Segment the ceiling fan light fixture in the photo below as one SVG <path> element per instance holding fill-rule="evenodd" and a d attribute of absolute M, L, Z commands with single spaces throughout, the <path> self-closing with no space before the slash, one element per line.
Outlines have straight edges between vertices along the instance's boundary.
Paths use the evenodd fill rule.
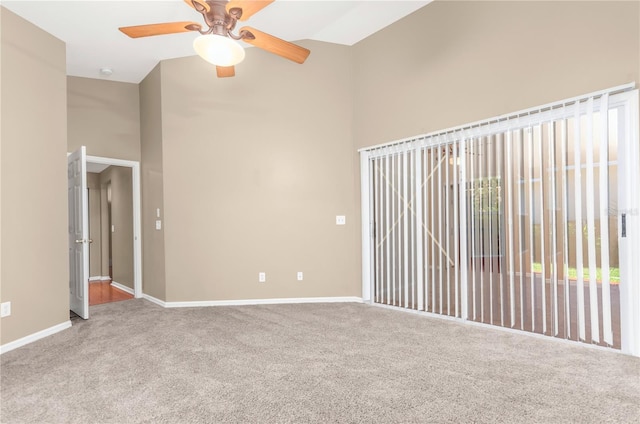
<path fill-rule="evenodd" d="M 243 47 L 229 37 L 214 34 L 201 35 L 195 39 L 193 45 L 194 49 L 198 55 L 208 62 L 216 66 L 227 67 L 233 66 L 243 61 L 245 57 L 245 52 Z"/>

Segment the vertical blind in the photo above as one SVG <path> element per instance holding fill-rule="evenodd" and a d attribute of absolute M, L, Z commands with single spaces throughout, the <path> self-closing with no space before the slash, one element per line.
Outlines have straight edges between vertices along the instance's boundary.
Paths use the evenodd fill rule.
<path fill-rule="evenodd" d="M 624 280 L 618 240 L 621 233 L 619 206 L 627 181 L 619 175 L 620 148 L 633 141 L 627 126 L 628 115 L 613 95 L 630 90 L 630 85 L 467 126 L 363 150 L 363 217 L 368 237 L 364 237 L 366 277 L 374 303 L 420 311 L 617 348 L 621 348 L 621 285 L 634 283 Z"/>

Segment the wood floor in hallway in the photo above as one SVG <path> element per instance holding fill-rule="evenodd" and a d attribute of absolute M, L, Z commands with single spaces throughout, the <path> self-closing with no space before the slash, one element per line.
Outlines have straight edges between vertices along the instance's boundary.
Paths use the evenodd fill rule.
<path fill-rule="evenodd" d="M 98 281 L 89 283 L 89 304 L 90 306 L 119 301 L 132 299 L 134 296 L 111 285 L 111 281 Z"/>

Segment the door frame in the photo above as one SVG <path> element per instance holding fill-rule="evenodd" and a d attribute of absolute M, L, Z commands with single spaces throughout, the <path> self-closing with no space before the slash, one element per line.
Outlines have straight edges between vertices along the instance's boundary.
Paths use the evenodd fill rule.
<path fill-rule="evenodd" d="M 141 223 L 141 192 L 140 169 L 140 162 L 134 161 L 86 155 L 86 161 L 87 163 L 131 168 L 132 174 L 133 233 L 134 243 L 133 253 L 134 271 L 134 298 L 142 298 L 142 256 Z"/>

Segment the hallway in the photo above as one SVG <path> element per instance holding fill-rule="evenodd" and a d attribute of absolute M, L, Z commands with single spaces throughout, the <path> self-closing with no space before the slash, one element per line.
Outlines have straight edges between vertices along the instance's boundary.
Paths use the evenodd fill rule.
<path fill-rule="evenodd" d="M 89 283 L 89 305 L 92 306 L 107 303 L 115 302 L 134 298 L 134 296 L 119 289 L 112 286 L 110 281 L 97 281 Z"/>

